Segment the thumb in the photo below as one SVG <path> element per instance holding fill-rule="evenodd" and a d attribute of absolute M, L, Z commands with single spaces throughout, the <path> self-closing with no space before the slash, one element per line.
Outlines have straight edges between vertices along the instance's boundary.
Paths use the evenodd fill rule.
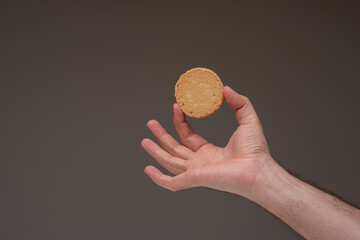
<path fill-rule="evenodd" d="M 253 107 L 250 101 L 247 97 L 241 95 L 236 92 L 228 86 L 224 86 L 224 94 L 225 100 L 228 104 L 235 112 L 236 117 L 240 125 L 242 125 L 252 123 L 259 123 L 259 120 L 254 108 Z"/>

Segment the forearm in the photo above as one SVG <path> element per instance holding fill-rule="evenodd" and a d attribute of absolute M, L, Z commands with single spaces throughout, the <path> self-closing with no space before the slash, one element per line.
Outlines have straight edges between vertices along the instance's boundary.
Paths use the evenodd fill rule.
<path fill-rule="evenodd" d="M 322 191 L 298 179 L 291 175 L 283 169 L 274 161 L 269 161 L 269 166 L 263 169 L 267 173 L 263 173 L 264 177 L 261 185 L 254 194 L 252 200 L 260 205 L 279 218 L 307 239 L 360 239 L 360 211 L 333 196 Z"/>

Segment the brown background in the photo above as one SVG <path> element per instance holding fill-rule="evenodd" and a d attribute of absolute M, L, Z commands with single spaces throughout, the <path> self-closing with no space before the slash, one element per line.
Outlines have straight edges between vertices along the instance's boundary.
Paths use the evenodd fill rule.
<path fill-rule="evenodd" d="M 64 3 L 34 2 L 27 1 L 23 3 L 0 3 L 0 190 L 0 239 L 270 239 L 302 239 L 296 233 L 266 211 L 242 197 L 201 188 L 173 193 L 162 189 L 153 184 L 143 172 L 145 165 L 155 163 L 140 147 L 141 138 L 151 136 L 144 124 L 151 118 L 158 119 L 171 133 L 175 133 L 172 124 L 172 105 L 174 101 L 174 86 L 180 74 L 193 67 L 207 67 L 216 71 L 225 83 L 251 99 L 263 124 L 274 158 L 284 167 L 338 194 L 354 204 L 360 205 L 360 145 L 359 44 L 360 9 L 358 2 L 302 1 L 231 1 L 181 2 L 177 3 L 88 1 Z M 214 143 L 223 147 L 236 127 L 236 121 L 230 108 L 225 104 L 217 113 L 203 120 L 190 120 L 195 130 Z"/>

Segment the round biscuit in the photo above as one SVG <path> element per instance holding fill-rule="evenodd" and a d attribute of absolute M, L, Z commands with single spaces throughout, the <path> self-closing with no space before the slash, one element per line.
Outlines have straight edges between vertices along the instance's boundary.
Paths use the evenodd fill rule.
<path fill-rule="evenodd" d="M 223 89 L 224 87 L 222 82 L 217 74 L 211 70 L 206 68 L 193 68 L 181 75 L 175 86 L 175 93 L 176 101 L 183 112 L 190 117 L 199 119 L 204 118 L 212 114 L 218 110 L 221 106 L 224 100 Z"/>

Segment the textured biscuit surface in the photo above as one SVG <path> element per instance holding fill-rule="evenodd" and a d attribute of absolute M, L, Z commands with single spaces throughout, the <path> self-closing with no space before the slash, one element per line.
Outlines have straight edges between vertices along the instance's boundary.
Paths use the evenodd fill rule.
<path fill-rule="evenodd" d="M 190 117 L 200 119 L 208 116 L 212 114 L 218 110 L 221 106 L 223 102 L 224 98 L 223 91 L 223 84 L 219 77 L 216 73 L 209 69 L 205 68 L 194 68 L 181 75 L 175 86 L 175 94 L 176 100 L 179 106 L 184 113 Z"/>

